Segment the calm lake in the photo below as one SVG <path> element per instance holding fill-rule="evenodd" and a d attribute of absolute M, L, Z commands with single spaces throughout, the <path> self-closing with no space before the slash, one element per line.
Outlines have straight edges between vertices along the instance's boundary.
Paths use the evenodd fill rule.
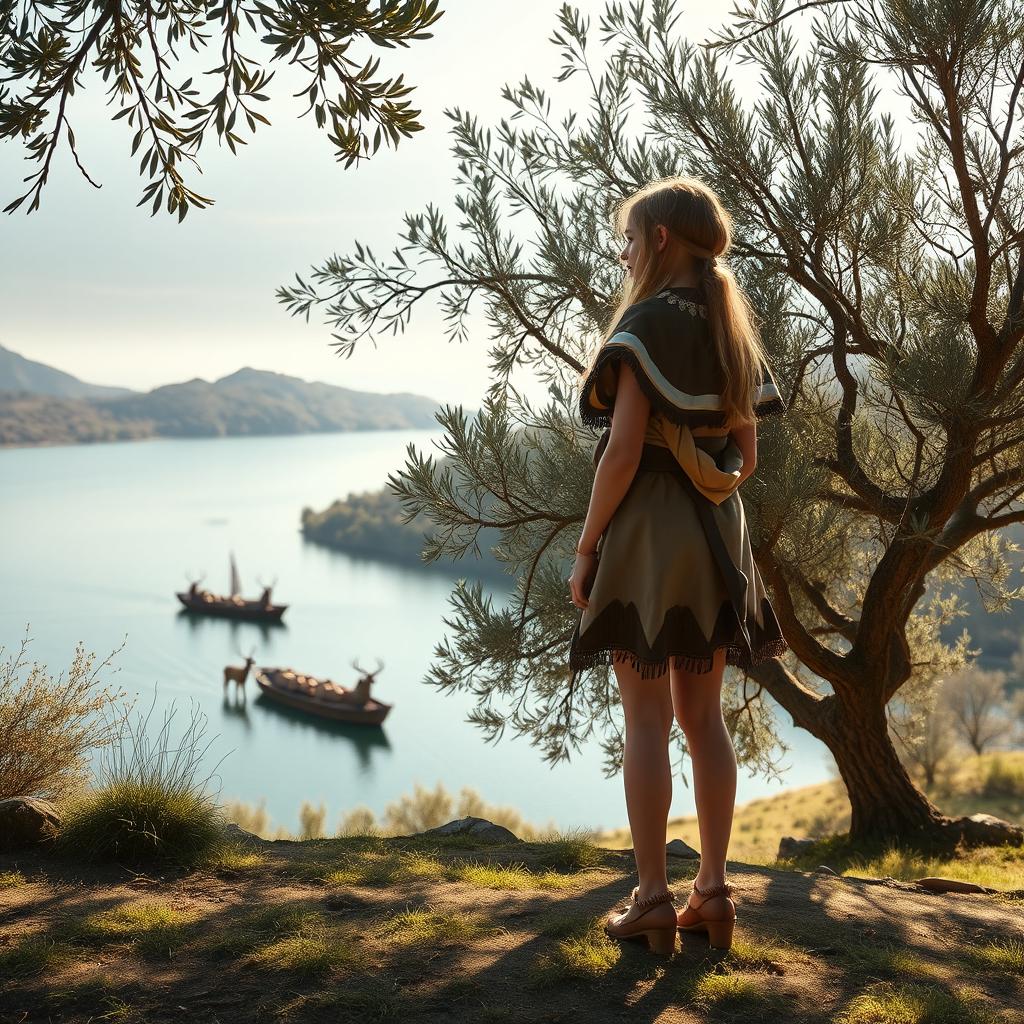
<path fill-rule="evenodd" d="M 419 783 L 431 788 L 440 780 L 455 796 L 463 785 L 473 785 L 488 802 L 513 806 L 538 825 L 617 827 L 627 823 L 620 776 L 604 779 L 598 745 L 552 768 L 526 740 L 506 737 L 491 745 L 464 718 L 473 704 L 471 695 L 443 695 L 423 681 L 436 643 L 443 637 L 453 577 L 425 568 L 407 568 L 328 551 L 304 541 L 299 530 L 301 507 L 322 508 L 339 496 L 380 487 L 404 462 L 407 443 L 432 454 L 439 430 L 398 430 L 281 437 L 175 440 L 0 451 L 0 646 L 16 650 L 29 625 L 29 659 L 64 671 L 79 639 L 102 659 L 126 639 L 109 680 L 138 699 L 135 707 L 146 711 L 156 695 L 155 720 L 172 701 L 184 726 L 194 701 L 206 717 L 210 767 L 223 757 L 217 775 L 223 797 L 265 802 L 274 823 L 297 830 L 300 802 L 325 803 L 330 832 L 343 811 L 362 804 L 377 812 Z M 283 664 L 352 685 L 351 658 L 372 669 L 378 655 L 386 662 L 374 694 L 395 706 L 383 727 L 330 726 L 269 706 L 250 679 L 244 712 L 223 702 L 221 669 L 255 644 L 257 664 Z M 245 595 L 257 593 L 257 576 L 277 580 L 275 599 L 290 605 L 280 629 L 181 616 L 173 591 L 185 589 L 185 571 L 206 572 L 205 585 L 216 591 L 228 589 L 228 550 L 235 551 Z M 830 778 L 828 750 L 780 713 L 780 733 L 788 746 L 784 784 L 739 772 L 739 802 Z M 692 788 L 676 778 L 672 815 L 694 813 Z M 489 585 L 499 607 L 509 597 Z"/>

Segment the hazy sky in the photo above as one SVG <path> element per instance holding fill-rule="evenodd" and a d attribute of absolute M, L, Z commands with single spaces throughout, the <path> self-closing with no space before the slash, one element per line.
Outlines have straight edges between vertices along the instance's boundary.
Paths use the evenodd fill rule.
<path fill-rule="evenodd" d="M 203 173 L 189 184 L 217 200 L 213 208 L 190 212 L 185 222 L 135 206 L 146 183 L 129 151 L 134 130 L 124 118 L 114 123 L 103 81 L 91 69 L 69 107 L 80 156 L 101 190 L 85 182 L 62 140 L 39 211 L 0 216 L 0 344 L 91 381 L 143 389 L 196 376 L 211 380 L 247 365 L 370 391 L 413 391 L 446 402 L 478 406 L 487 385 L 487 354 L 492 342 L 482 314 L 470 318 L 471 338 L 461 345 L 445 341 L 442 318 L 430 300 L 420 303 L 405 334 L 362 340 L 351 359 L 341 359 L 330 346 L 330 330 L 316 309 L 308 321 L 290 315 L 273 293 L 330 256 L 353 253 L 356 239 L 383 257 L 396 245 L 405 213 L 421 213 L 430 202 L 445 213 L 452 242 L 459 237 L 448 108 L 476 113 L 483 127 L 495 126 L 513 111 L 500 92 L 528 78 L 551 95 L 555 120 L 589 103 L 589 90 L 581 74 L 559 84 L 560 49 L 550 42 L 560 0 L 522 0 L 513 6 L 493 0 L 441 0 L 445 12 L 433 28 L 434 37 L 402 50 L 357 50 L 356 57 L 381 56 L 378 78 L 404 72 L 425 130 L 345 171 L 326 136 L 303 112 L 306 100 L 292 97 L 309 79 L 279 61 L 261 111 L 271 118 L 234 156 L 210 134 L 199 155 Z M 0 209 L 23 190 L 22 178 L 36 168 L 18 144 L 0 142 Z M 677 32 L 699 42 L 720 26 L 727 7 L 679 3 Z M 759 92 L 756 73 L 732 60 L 730 75 L 741 97 L 749 101 Z M 605 0 L 582 0 L 575 6 L 591 19 L 590 52 L 602 51 L 597 24 Z M 901 135 L 913 135 L 903 102 L 885 90 L 882 104 L 895 114 Z M 216 66 L 219 49 L 211 46 L 194 65 L 175 72 L 176 80 Z M 529 396 L 543 402 L 544 388 L 521 371 L 512 381 Z M 270 50 L 251 37 L 241 52 L 265 61 Z M 790 23 L 796 38 L 805 38 L 811 25 L 806 17 Z M 633 107 L 639 134 L 647 117 L 639 100 Z"/>
<path fill-rule="evenodd" d="M 125 118 L 113 124 L 102 80 L 91 71 L 73 100 L 71 117 L 82 162 L 103 188 L 96 191 L 79 173 L 62 141 L 38 212 L 0 216 L 0 344 L 94 382 L 144 388 L 197 376 L 212 379 L 248 365 L 371 391 L 411 391 L 476 407 L 486 387 L 489 340 L 483 316 L 475 317 L 476 332 L 465 345 L 446 343 L 435 307 L 423 305 L 404 336 L 379 338 L 376 349 L 367 339 L 348 361 L 329 348 L 330 331 L 314 311 L 309 322 L 290 316 L 274 295 L 275 289 L 334 253 L 349 254 L 356 238 L 383 256 L 395 245 L 405 212 L 421 212 L 429 201 L 452 214 L 455 164 L 444 108 L 474 111 L 487 126 L 512 113 L 499 91 L 525 77 L 552 93 L 559 116 L 570 108 L 576 78 L 562 86 L 553 80 L 561 66 L 559 51 L 550 41 L 559 5 L 555 0 L 522 0 L 513 7 L 493 0 L 444 0 L 433 38 L 406 49 L 381 50 L 381 75 L 405 72 L 426 130 L 348 171 L 335 161 L 332 145 L 309 117 L 299 120 L 305 101 L 291 98 L 299 80 L 282 62 L 269 90 L 273 100 L 258 107 L 271 118 L 234 157 L 210 135 L 199 155 L 204 174 L 190 183 L 217 203 L 206 211 L 192 211 L 184 222 L 135 206 L 146 183 L 129 151 L 133 132 Z M 0 144 L 0 208 L 23 190 L 22 177 L 35 169 L 15 143 Z M 703 35 L 709 19 L 686 14 L 686 35 Z M 595 18 L 605 4 L 586 0 L 578 8 L 594 16 L 593 45 L 599 44 Z M 539 399 L 544 392 L 518 376 L 515 384 Z M 217 51 L 212 47 L 201 62 L 205 70 L 217 64 Z M 270 49 L 252 44 L 242 51 L 255 58 Z"/>

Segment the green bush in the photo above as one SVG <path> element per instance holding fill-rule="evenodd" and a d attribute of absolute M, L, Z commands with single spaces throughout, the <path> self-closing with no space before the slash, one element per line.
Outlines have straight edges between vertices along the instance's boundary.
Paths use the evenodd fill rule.
<path fill-rule="evenodd" d="M 134 863 L 158 860 L 190 867 L 221 854 L 225 843 L 223 816 L 208 786 L 213 773 L 203 776 L 199 770 L 208 746 L 202 744 L 205 727 L 196 708 L 179 744 L 171 745 L 170 730 L 176 713 L 173 705 L 165 714 L 161 727 L 153 737 L 148 728 L 152 712 L 124 722 L 99 771 L 94 786 L 81 796 L 68 801 L 63 808 L 64 819 L 57 847 L 89 861 L 114 859 Z"/>

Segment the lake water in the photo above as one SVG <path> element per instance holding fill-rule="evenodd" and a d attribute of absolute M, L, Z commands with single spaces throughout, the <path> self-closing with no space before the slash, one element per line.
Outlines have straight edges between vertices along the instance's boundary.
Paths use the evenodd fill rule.
<path fill-rule="evenodd" d="M 617 827 L 627 822 L 620 777 L 605 779 L 597 745 L 552 768 L 525 739 L 504 738 L 492 745 L 464 718 L 475 702 L 469 694 L 443 695 L 423 680 L 444 627 L 453 577 L 426 568 L 397 566 L 325 550 L 303 540 L 299 528 L 302 506 L 321 508 L 350 492 L 377 489 L 404 463 L 407 443 L 434 454 L 437 430 L 398 430 L 281 437 L 175 440 L 0 451 L 0 646 L 15 649 L 30 626 L 29 657 L 56 672 L 69 666 L 77 640 L 102 657 L 127 640 L 109 679 L 147 709 L 156 696 L 156 719 L 173 700 L 179 724 L 188 720 L 193 698 L 206 718 L 223 798 L 264 800 L 274 823 L 297 830 L 300 802 L 325 803 L 331 832 L 344 810 L 364 804 L 377 813 L 419 783 L 431 788 L 440 780 L 453 794 L 470 784 L 489 802 L 513 806 L 538 825 Z M 266 704 L 251 679 L 244 713 L 222 701 L 222 668 L 255 644 L 257 664 L 283 664 L 352 684 L 351 658 L 370 668 L 379 654 L 386 662 L 373 692 L 395 706 L 381 729 L 323 724 Z M 245 594 L 257 592 L 256 577 L 277 578 L 275 598 L 290 605 L 280 629 L 180 615 L 174 591 L 185 588 L 185 571 L 207 572 L 205 586 L 227 590 L 229 548 L 235 552 Z M 791 748 L 785 757 L 785 788 L 826 780 L 831 760 L 826 748 L 781 713 L 780 735 Z M 738 801 L 778 793 L 784 786 L 740 769 Z M 672 815 L 693 814 L 692 786 L 675 779 Z M 497 584 L 488 585 L 500 607 L 508 598 Z"/>

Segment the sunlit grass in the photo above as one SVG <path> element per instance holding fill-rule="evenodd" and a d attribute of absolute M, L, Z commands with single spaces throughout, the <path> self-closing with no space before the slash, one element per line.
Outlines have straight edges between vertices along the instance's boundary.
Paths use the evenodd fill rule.
<path fill-rule="evenodd" d="M 335 929 L 331 929 L 321 920 L 309 919 L 295 932 L 254 950 L 248 960 L 266 970 L 277 972 L 288 972 L 307 977 L 326 974 L 343 968 L 362 969 L 367 965 L 367 958 L 362 947 L 348 934 L 341 934 Z"/>
<path fill-rule="evenodd" d="M 822 840 L 847 834 L 850 826 L 850 805 L 842 780 L 837 780 L 779 791 L 777 795 L 760 798 L 735 806 L 729 856 L 731 860 L 789 869 L 811 870 L 823 862 L 840 872 L 847 862 L 836 863 L 837 847 L 825 844 L 796 861 L 776 862 L 779 840 L 786 835 Z M 997 751 L 980 755 L 968 754 L 958 758 L 947 776 L 931 788 L 918 783 L 941 810 L 952 816 L 985 813 L 1016 822 L 1024 815 L 1024 751 Z M 1002 854 L 982 850 L 967 854 L 968 864 L 960 865 L 957 858 L 930 861 L 907 870 L 919 870 L 917 875 L 940 874 L 1005 889 L 1024 888 L 1024 882 L 1012 863 L 1003 864 Z M 699 851 L 699 832 L 695 815 L 669 820 L 667 839 L 680 838 Z M 610 848 L 626 848 L 633 844 L 627 827 L 598 834 L 597 843 Z M 861 874 L 902 876 L 862 858 Z"/>
<path fill-rule="evenodd" d="M 1024 977 L 1024 940 L 1011 938 L 994 940 L 978 946 L 968 946 L 961 954 L 962 959 L 978 970 L 998 972 Z"/>
<path fill-rule="evenodd" d="M 919 979 L 926 981 L 931 978 L 941 978 L 945 974 L 940 968 L 904 946 L 888 942 L 847 942 L 842 945 L 839 954 L 848 972 L 875 976 L 885 974 L 904 979 Z"/>
<path fill-rule="evenodd" d="M 904 881 L 929 876 L 946 877 L 1001 889 L 1024 889 L 1024 848 L 1005 845 L 970 849 L 949 858 L 924 856 L 904 849 L 892 848 L 875 857 L 852 859 L 842 870 L 841 874 L 874 877 L 890 876 Z"/>
<path fill-rule="evenodd" d="M 987 1024 L 995 1018 L 981 1006 L 970 991 L 948 992 L 936 987 L 918 984 L 893 983 L 888 981 L 875 984 L 867 991 L 856 996 L 838 1019 L 838 1024 Z"/>
<path fill-rule="evenodd" d="M 754 941 L 736 936 L 724 958 L 725 963 L 739 970 L 778 973 L 784 970 L 785 966 L 806 955 L 803 951 L 792 945 L 777 939 Z"/>
<path fill-rule="evenodd" d="M 922 877 L 937 876 L 972 882 L 1000 890 L 1012 891 L 1024 888 L 1024 847 L 1005 845 L 961 849 L 948 855 L 930 855 L 897 842 L 890 841 L 872 848 L 866 844 L 856 845 L 850 843 L 846 835 L 821 839 L 814 847 L 793 858 L 769 861 L 766 866 L 786 870 L 812 870 L 819 864 L 825 863 L 841 875 L 859 877 L 890 877 L 904 881 L 912 881 Z"/>
<path fill-rule="evenodd" d="M 203 941 L 200 952 L 213 959 L 232 959 L 244 956 L 281 939 L 298 935 L 313 928 L 321 919 L 317 912 L 297 903 L 271 904 L 249 913 L 241 919 L 227 922 L 216 932 Z"/>
<path fill-rule="evenodd" d="M 462 945 L 470 943 L 479 938 L 502 931 L 501 927 L 491 924 L 481 913 L 430 907 L 407 910 L 394 916 L 379 930 L 378 937 L 386 945 L 392 947 L 421 947 Z"/>
<path fill-rule="evenodd" d="M 622 954 L 621 945 L 604 934 L 602 918 L 570 920 L 567 916 L 553 915 L 541 924 L 542 933 L 556 938 L 554 948 L 540 954 L 533 965 L 533 980 L 539 984 L 552 984 L 569 980 L 593 980 L 603 977 L 618 963 Z"/>
<path fill-rule="evenodd" d="M 190 925 L 195 918 L 157 901 L 142 900 L 88 916 L 73 926 L 72 933 L 76 940 L 92 944 L 126 943 L 146 959 L 169 959 L 187 940 Z"/>
<path fill-rule="evenodd" d="M 237 846 L 229 846 L 219 852 L 209 865 L 211 869 L 234 872 L 253 872 L 262 870 L 268 866 L 268 859 L 264 854 Z"/>
<path fill-rule="evenodd" d="M 534 843 L 535 857 L 538 865 L 562 872 L 577 872 L 598 866 L 603 863 L 606 855 L 593 839 L 590 833 L 579 830 L 570 830 L 545 841 Z"/>
<path fill-rule="evenodd" d="M 0 872 L 0 890 L 15 888 L 25 884 L 26 880 L 25 876 L 16 870 L 9 872 Z"/>
<path fill-rule="evenodd" d="M 521 891 L 535 889 L 561 889 L 576 884 L 572 878 L 554 871 L 534 872 L 522 864 L 498 865 L 484 863 L 455 864 L 449 868 L 447 877 L 476 887 L 512 891 Z"/>
<path fill-rule="evenodd" d="M 445 877 L 445 865 L 435 858 L 422 853 L 402 851 L 392 851 L 384 853 L 369 853 L 353 859 L 346 866 L 327 871 L 323 876 L 323 880 L 332 885 L 373 886 L 389 887 L 417 881 L 439 881 Z"/>
<path fill-rule="evenodd" d="M 196 707 L 180 738 L 172 738 L 171 730 L 176 710 L 171 706 L 157 731 L 149 729 L 153 707 L 146 715 L 122 721 L 114 743 L 103 750 L 104 758 L 96 770 L 97 781 L 93 788 L 67 801 L 62 808 L 63 821 L 57 837 L 58 847 L 76 859 L 103 860 L 116 859 L 122 862 L 168 861 L 188 867 L 213 862 L 226 844 L 223 817 L 209 789 L 211 775 L 203 775 L 202 762 L 209 745 L 203 743 L 206 722 Z"/>
<path fill-rule="evenodd" d="M 781 995 L 770 988 L 764 979 L 731 973 L 705 973 L 695 980 L 692 987 L 692 1000 L 699 1007 L 709 1011 L 728 1006 L 731 1010 L 745 1009 L 749 1012 L 763 1013 L 781 1003 Z"/>

